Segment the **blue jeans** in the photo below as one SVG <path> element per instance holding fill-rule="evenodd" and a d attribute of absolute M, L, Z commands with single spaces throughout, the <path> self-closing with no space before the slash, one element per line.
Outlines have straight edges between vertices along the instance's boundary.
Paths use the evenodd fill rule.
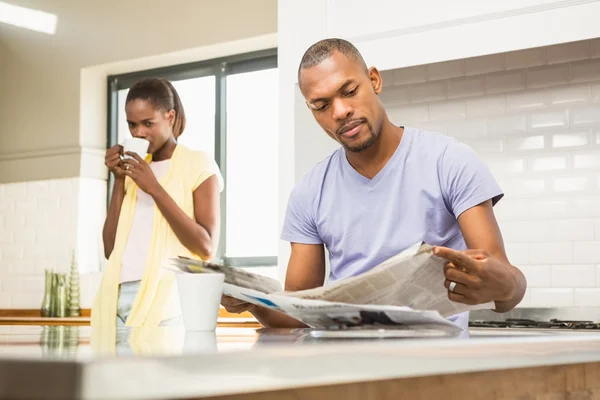
<path fill-rule="evenodd" d="M 140 286 L 141 282 L 139 281 L 135 281 L 131 282 L 125 282 L 119 285 L 119 289 L 117 309 L 116 326 L 119 327 L 124 327 L 127 319 L 131 311 L 132 306 Z M 182 325 L 182 316 L 177 317 L 162 321 L 159 326 L 178 326 Z"/>

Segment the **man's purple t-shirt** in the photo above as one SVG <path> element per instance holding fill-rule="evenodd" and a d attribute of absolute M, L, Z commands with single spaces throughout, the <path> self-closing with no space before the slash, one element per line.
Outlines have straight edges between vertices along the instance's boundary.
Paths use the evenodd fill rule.
<path fill-rule="evenodd" d="M 348 162 L 342 147 L 318 164 L 295 185 L 289 199 L 281 238 L 289 242 L 309 244 L 325 244 L 329 254 L 330 270 L 329 283 L 360 274 L 371 269 L 387 259 L 420 241 L 460 250 L 467 249 L 456 218 L 465 211 L 491 198 L 494 205 L 503 197 L 503 193 L 490 171 L 471 148 L 453 138 L 436 133 L 405 127 L 401 142 L 388 162 L 372 180 L 358 173 Z M 451 319 L 466 329 L 468 313 Z"/>

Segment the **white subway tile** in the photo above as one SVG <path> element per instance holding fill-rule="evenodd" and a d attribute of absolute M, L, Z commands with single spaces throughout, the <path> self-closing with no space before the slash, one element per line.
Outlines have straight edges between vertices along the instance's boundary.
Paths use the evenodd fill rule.
<path fill-rule="evenodd" d="M 389 87 L 394 85 L 394 70 L 381 70 L 383 71 L 379 71 L 381 76 L 382 81 L 382 85 L 384 88 Z"/>
<path fill-rule="evenodd" d="M 510 150 L 522 151 L 531 150 L 539 150 L 544 148 L 545 138 L 541 135 L 536 136 L 520 137 L 511 137 L 507 138 L 507 148 Z"/>
<path fill-rule="evenodd" d="M 379 96 L 381 101 L 386 107 L 402 105 L 408 104 L 409 102 L 408 88 L 405 86 L 395 87 L 391 86 L 383 89 Z"/>
<path fill-rule="evenodd" d="M 394 70 L 394 85 L 403 85 L 424 82 L 426 81 L 426 70 L 425 66 L 413 66 L 415 67 L 410 67 L 398 69 Z"/>
<path fill-rule="evenodd" d="M 470 119 L 463 121 L 457 122 L 453 122 L 448 124 L 448 135 L 459 138 L 480 138 L 484 136 L 487 132 L 486 119 Z"/>
<path fill-rule="evenodd" d="M 573 243 L 573 249 L 574 255 L 573 262 L 580 264 L 600 264 L 600 241 L 579 241 Z"/>
<path fill-rule="evenodd" d="M 547 89 L 548 93 L 548 101 L 554 105 L 572 104 L 583 103 L 589 101 L 591 97 L 591 87 L 588 83 L 583 85 L 569 85 L 564 87 Z"/>
<path fill-rule="evenodd" d="M 596 219 L 595 221 L 594 219 L 594 227 L 595 239 L 598 241 L 600 241 L 600 219 Z M 600 288 L 600 285 L 599 286 Z"/>
<path fill-rule="evenodd" d="M 40 308 L 43 296 L 43 293 L 27 293 L 25 294 L 16 294 L 12 296 L 12 307 L 15 308 L 29 309 Z"/>
<path fill-rule="evenodd" d="M 521 301 L 516 307 L 517 308 L 529 308 L 530 306 L 530 295 L 528 291 L 526 291 Z"/>
<path fill-rule="evenodd" d="M 592 101 L 596 102 L 600 102 L 600 84 L 593 84 L 592 87 Z"/>
<path fill-rule="evenodd" d="M 447 95 L 447 82 L 429 82 L 427 83 L 413 85 L 408 87 L 409 96 L 411 103 L 420 103 L 433 101 L 442 100 L 446 99 Z"/>
<path fill-rule="evenodd" d="M 591 154 L 575 154 L 573 158 L 574 158 L 574 168 L 580 168 L 584 169 L 589 168 L 596 168 L 600 167 L 600 153 L 595 153 Z"/>
<path fill-rule="evenodd" d="M 541 307 L 545 308 L 552 307 L 572 307 L 574 303 L 574 294 L 573 289 L 541 288 L 532 288 L 530 291 L 530 307 Z"/>
<path fill-rule="evenodd" d="M 536 194 L 541 193 L 545 191 L 545 181 L 542 179 L 525 179 L 523 183 L 523 188 L 525 193 L 530 194 Z"/>
<path fill-rule="evenodd" d="M 556 220 L 550 221 L 550 241 L 578 241 L 593 240 L 595 237 L 595 225 L 593 220 L 587 219 L 570 219 L 566 220 Z"/>
<path fill-rule="evenodd" d="M 566 169 L 567 165 L 567 158 L 563 156 L 549 156 L 545 157 L 538 157 L 530 159 L 530 169 L 537 172 L 542 171 L 554 171 L 559 170 Z"/>
<path fill-rule="evenodd" d="M 568 264 L 573 263 L 573 243 L 567 242 L 550 242 L 546 243 L 533 243 L 529 245 L 530 249 L 530 259 L 529 263 L 533 265 L 538 264 Z M 575 261 L 578 263 L 588 263 L 583 261 Z"/>
<path fill-rule="evenodd" d="M 2 262 L 6 262 L 11 263 L 21 262 L 24 258 L 25 251 L 23 245 L 16 243 L 8 247 L 3 248 L 2 255 Z"/>
<path fill-rule="evenodd" d="M 451 101 L 447 102 L 430 103 L 429 107 L 429 117 L 431 121 L 449 120 L 456 119 L 464 118 L 466 115 L 466 109 L 464 101 Z"/>
<path fill-rule="evenodd" d="M 600 144 L 600 132 L 596 133 L 595 134 L 596 144 Z"/>
<path fill-rule="evenodd" d="M 521 220 L 530 216 L 529 202 L 522 199 L 510 198 L 502 199 L 494 208 L 494 212 L 499 222 L 500 221 L 504 221 Z"/>
<path fill-rule="evenodd" d="M 504 141 L 500 139 L 490 139 L 486 140 L 470 140 L 465 142 L 477 152 L 477 153 L 482 154 L 491 154 L 496 155 L 502 152 L 504 148 Z"/>
<path fill-rule="evenodd" d="M 485 87 L 486 93 L 503 93 L 511 91 L 524 90 L 526 86 L 526 76 L 524 71 L 513 72 L 496 74 L 490 74 L 485 76 Z"/>
<path fill-rule="evenodd" d="M 557 110 L 553 111 L 536 111 L 531 113 L 529 120 L 529 124 L 530 128 L 535 130 L 539 129 L 560 128 L 568 126 L 568 112 L 565 110 Z"/>
<path fill-rule="evenodd" d="M 552 136 L 552 147 L 557 148 L 580 147 L 588 145 L 589 141 L 589 135 L 586 131 L 581 133 L 557 133 Z"/>
<path fill-rule="evenodd" d="M 550 221 L 509 221 L 507 222 L 502 222 L 500 226 L 505 243 L 521 243 L 542 242 L 546 242 L 550 241 Z"/>
<path fill-rule="evenodd" d="M 587 82 L 600 80 L 600 60 L 592 60 L 576 63 L 571 64 L 571 82 Z"/>
<path fill-rule="evenodd" d="M 448 135 L 448 128 L 447 124 L 443 123 L 433 123 L 425 122 L 427 123 L 423 123 L 419 124 L 419 128 L 426 131 L 439 133 L 444 135 Z"/>
<path fill-rule="evenodd" d="M 503 133 L 501 134 L 510 133 L 516 133 L 525 132 L 527 123 L 527 119 L 525 115 L 506 115 L 504 116 L 489 118 L 487 122 L 487 129 L 488 133 L 492 134 Z"/>
<path fill-rule="evenodd" d="M 10 245 L 14 243 L 14 234 L 12 230 L 8 228 L 3 228 L 1 229 L 0 230 L 0 245 L 3 246 Z"/>
<path fill-rule="evenodd" d="M 600 207 L 598 206 L 600 203 L 600 196 L 577 196 L 571 200 L 572 204 L 569 208 L 573 216 L 582 217 L 600 217 Z"/>
<path fill-rule="evenodd" d="M 486 161 L 487 166 L 492 172 L 498 176 L 501 176 L 507 174 L 521 173 L 524 169 L 524 159 L 520 158 L 507 158 L 491 158 Z"/>
<path fill-rule="evenodd" d="M 546 107 L 546 92 L 543 90 L 531 90 L 514 93 L 507 93 L 507 111 L 520 111 L 525 110 L 538 109 Z"/>
<path fill-rule="evenodd" d="M 1 292 L 6 293 L 12 293 L 10 294 L 22 292 L 22 283 L 23 277 L 19 277 L 12 275 L 6 275 L 2 277 L 0 284 L 0 288 Z"/>
<path fill-rule="evenodd" d="M 36 231 L 33 229 L 18 229 L 13 232 L 14 242 L 19 244 L 28 248 L 32 247 L 36 242 Z M 57 234 L 55 231 L 55 235 Z M 29 254 L 29 249 L 28 252 Z"/>
<path fill-rule="evenodd" d="M 419 122 L 428 121 L 428 107 L 425 103 L 425 105 L 412 106 L 392 107 L 387 109 L 388 116 L 392 122 L 399 124 L 418 124 Z"/>
<path fill-rule="evenodd" d="M 520 69 L 545 65 L 544 48 L 533 48 L 524 50 L 508 52 L 505 55 L 506 70 Z"/>
<path fill-rule="evenodd" d="M 34 277 L 24 277 L 22 280 L 22 290 L 25 292 L 39 292 L 43 293 L 45 286 L 45 276 L 36 276 Z"/>
<path fill-rule="evenodd" d="M 478 96 L 484 94 L 484 78 L 478 76 L 476 77 L 459 79 L 455 80 L 448 81 L 448 98 L 458 98 Z"/>
<path fill-rule="evenodd" d="M 11 274 L 16 276 L 27 275 L 34 275 L 36 270 L 36 262 L 28 257 L 25 259 L 17 262 L 17 261 L 13 262 Z"/>
<path fill-rule="evenodd" d="M 12 308 L 12 297 L 10 294 L 6 293 L 0 293 L 0 309 L 5 308 L 3 309 L 8 309 Z"/>
<path fill-rule="evenodd" d="M 596 287 L 600 288 L 600 265 L 597 265 L 596 268 Z"/>
<path fill-rule="evenodd" d="M 596 58 L 600 58 L 600 39 L 596 38 L 597 39 L 591 39 L 590 41 L 590 45 L 591 57 Z"/>
<path fill-rule="evenodd" d="M 517 243 L 505 243 L 505 249 L 507 256 L 511 263 L 516 265 L 525 264 L 529 264 L 529 247 L 527 244 Z"/>
<path fill-rule="evenodd" d="M 554 86 L 568 83 L 569 73 L 569 65 L 556 65 L 558 66 L 536 68 L 527 71 L 527 86 L 531 88 L 537 88 Z"/>
<path fill-rule="evenodd" d="M 575 289 L 574 298 L 574 307 L 598 307 L 600 304 L 600 289 L 596 288 L 582 288 L 580 289 Z"/>
<path fill-rule="evenodd" d="M 595 287 L 596 279 L 596 265 L 566 265 L 562 266 L 552 266 L 552 287 L 559 288 L 578 288 Z"/>
<path fill-rule="evenodd" d="M 580 42 L 575 42 L 555 45 L 546 47 L 546 60 L 548 64 L 555 64 L 588 59 L 590 56 L 590 45 L 589 41 L 578 41 Z"/>
<path fill-rule="evenodd" d="M 20 213 L 26 213 L 33 212 L 37 211 L 38 207 L 37 201 L 34 197 L 30 199 L 26 200 L 19 200 L 15 201 L 15 212 Z"/>
<path fill-rule="evenodd" d="M 505 193 L 509 194 L 511 198 L 515 198 L 530 197 L 533 195 L 539 194 L 545 191 L 545 183 L 544 179 L 525 179 L 520 177 L 518 178 L 506 179 L 498 182 L 500 186 L 501 186 Z"/>
<path fill-rule="evenodd" d="M 467 99 L 466 104 L 466 111 L 468 116 L 471 117 L 485 116 L 501 114 L 505 113 L 506 109 L 506 95 L 496 95 L 494 96 L 489 96 Z"/>
<path fill-rule="evenodd" d="M 552 187 L 553 191 L 560 193 L 569 192 L 578 192 L 587 191 L 591 190 L 591 183 L 588 177 L 573 176 L 571 177 L 559 177 L 553 178 L 552 183 Z"/>
<path fill-rule="evenodd" d="M 589 106 L 574 108 L 572 109 L 573 119 L 573 125 L 581 125 L 600 124 L 600 105 L 595 105 L 593 106 Z"/>
<path fill-rule="evenodd" d="M 531 201 L 529 217 L 550 219 L 565 216 L 570 211 L 569 203 L 568 199 L 563 198 L 553 199 L 545 199 L 536 199 Z"/>
<path fill-rule="evenodd" d="M 501 71 L 505 69 L 504 53 L 499 53 L 501 54 L 496 54 L 477 57 L 466 59 L 465 72 L 466 75 L 475 75 L 488 73 Z"/>
<path fill-rule="evenodd" d="M 452 78 L 464 76 L 464 60 L 454 60 L 450 61 L 430 64 L 426 66 L 428 80 L 439 80 Z"/>
<path fill-rule="evenodd" d="M 518 265 L 518 267 L 525 276 L 527 283 L 527 288 L 543 287 L 552 287 L 552 269 L 550 265 L 542 266 Z M 512 264 L 516 264 L 514 261 L 509 258 L 509 259 Z"/>

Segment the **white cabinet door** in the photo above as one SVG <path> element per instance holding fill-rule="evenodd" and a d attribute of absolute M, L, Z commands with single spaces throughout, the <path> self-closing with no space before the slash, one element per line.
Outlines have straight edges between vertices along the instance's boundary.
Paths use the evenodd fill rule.
<path fill-rule="evenodd" d="M 600 25 L 595 21 L 600 13 L 600 0 L 442 0 L 327 0 L 327 37 L 343 37 L 357 45 L 370 65 L 376 65 L 382 70 L 476 56 L 600 37 Z"/>

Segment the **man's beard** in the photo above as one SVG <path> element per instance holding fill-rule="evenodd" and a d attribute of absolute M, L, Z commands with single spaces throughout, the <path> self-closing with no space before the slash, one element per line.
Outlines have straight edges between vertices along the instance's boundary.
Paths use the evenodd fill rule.
<path fill-rule="evenodd" d="M 370 136 L 363 142 L 355 145 L 349 145 L 343 142 L 342 143 L 343 147 L 347 150 L 353 152 L 361 152 L 365 150 L 370 147 L 374 143 L 378 136 L 378 134 L 374 130 L 372 126 L 369 121 L 365 121 L 365 125 L 367 126 Z"/>

